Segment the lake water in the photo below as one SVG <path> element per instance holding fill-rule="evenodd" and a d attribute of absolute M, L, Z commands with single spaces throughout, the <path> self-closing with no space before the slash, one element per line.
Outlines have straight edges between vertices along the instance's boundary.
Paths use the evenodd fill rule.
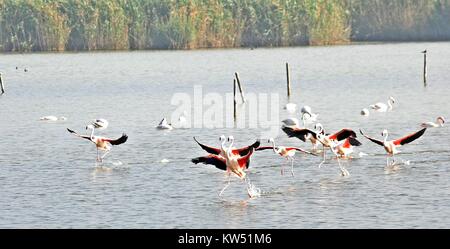
<path fill-rule="evenodd" d="M 246 93 L 279 93 L 279 115 L 272 117 L 278 121 L 290 116 L 283 108 L 286 100 L 285 61 L 291 65 L 292 91 L 291 102 L 312 107 L 327 131 L 332 132 L 342 128 L 363 129 L 367 134 L 379 138 L 382 130 L 388 128 L 391 137 L 396 138 L 420 129 L 419 123 L 434 120 L 441 115 L 450 119 L 450 43 L 398 43 L 394 44 L 364 44 L 348 46 L 175 51 L 15 54 L 0 54 L 0 68 L 7 93 L 0 97 L 0 228 L 450 228 L 450 143 L 448 127 L 428 129 L 423 137 L 402 148 L 397 160 L 409 160 L 410 164 L 395 171 L 385 170 L 385 154 L 382 148 L 358 136 L 363 145 L 355 150 L 369 155 L 343 163 L 351 174 L 347 177 L 341 177 L 336 160 L 329 160 L 319 169 L 320 158 L 296 154 L 295 177 L 280 174 L 280 165 L 287 161 L 269 151 L 255 152 L 248 174 L 253 184 L 262 190 L 261 197 L 249 199 L 244 184 L 234 177 L 230 186 L 219 199 L 218 194 L 226 182 L 226 175 L 212 166 L 190 163 L 191 158 L 206 155 L 192 140 L 193 135 L 204 143 L 218 147 L 220 134 L 235 136 L 237 146 L 248 145 L 260 137 L 262 128 L 197 128 L 162 131 L 154 128 L 163 117 L 169 117 L 178 106 L 170 104 L 174 93 L 185 93 L 193 97 L 195 85 L 201 86 L 203 93 L 231 93 L 234 72 L 238 71 Z M 125 144 L 114 147 L 100 169 L 95 165 L 95 146 L 68 133 L 66 127 L 85 133 L 85 125 L 95 118 L 106 118 L 111 126 L 98 134 L 117 138 L 123 131 L 130 136 Z M 391 113 L 373 113 L 367 118 L 359 114 L 361 109 L 377 102 L 386 102 L 390 95 L 397 100 Z M 311 145 L 280 132 L 276 138 L 278 144 L 310 149 Z M 422 76 L 423 55 L 419 52 L 428 48 L 428 87 L 423 87 Z M 39 118 L 46 115 L 66 116 L 65 122 L 40 122 Z"/>

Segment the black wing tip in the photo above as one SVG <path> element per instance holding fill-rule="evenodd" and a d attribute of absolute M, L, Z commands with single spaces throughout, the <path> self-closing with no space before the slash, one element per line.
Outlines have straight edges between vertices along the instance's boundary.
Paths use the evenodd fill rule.
<path fill-rule="evenodd" d="M 258 149 L 256 148 L 260 147 L 261 142 L 260 141 L 258 138 L 255 143 L 254 143 L 249 147 L 255 148 L 253 149 Z"/>
<path fill-rule="evenodd" d="M 195 164 L 197 164 L 201 162 L 199 157 L 191 159 L 191 162 Z"/>
<path fill-rule="evenodd" d="M 352 146 L 361 146 L 362 144 L 360 141 L 353 137 L 349 137 L 349 141 Z"/>

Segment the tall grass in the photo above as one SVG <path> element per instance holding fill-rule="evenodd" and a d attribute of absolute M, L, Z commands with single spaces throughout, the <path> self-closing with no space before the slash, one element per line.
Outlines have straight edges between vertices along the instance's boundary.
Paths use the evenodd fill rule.
<path fill-rule="evenodd" d="M 424 39 L 435 40 L 450 39 L 450 0 L 305 0 L 139 0 L 0 0 L 0 51 L 43 51 L 88 50 L 157 49 L 185 49 L 219 47 L 312 45 L 344 43 L 354 40 L 420 40 Z"/>

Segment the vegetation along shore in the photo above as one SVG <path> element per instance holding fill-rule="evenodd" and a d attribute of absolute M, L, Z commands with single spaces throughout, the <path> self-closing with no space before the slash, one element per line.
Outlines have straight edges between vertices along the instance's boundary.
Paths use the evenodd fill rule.
<path fill-rule="evenodd" d="M 0 0 L 0 52 L 58 51 L 166 49 L 183 49 L 237 47 L 320 45 L 343 44 L 354 41 L 426 41 L 450 40 L 450 0 L 375 0 L 371 1 L 357 0 L 166 0 Z"/>

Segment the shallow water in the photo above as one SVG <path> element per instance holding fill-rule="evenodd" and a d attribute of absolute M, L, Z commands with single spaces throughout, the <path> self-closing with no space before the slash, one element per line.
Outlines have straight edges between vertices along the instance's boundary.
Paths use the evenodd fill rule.
<path fill-rule="evenodd" d="M 255 152 L 248 174 L 252 183 L 261 190 L 261 197 L 248 199 L 244 183 L 235 178 L 221 199 L 217 195 L 226 182 L 226 174 L 208 165 L 193 165 L 189 159 L 206 154 L 192 140 L 193 135 L 204 143 L 218 146 L 220 134 L 234 135 L 237 147 L 253 143 L 260 135 L 261 129 L 248 128 L 198 128 L 161 131 L 154 128 L 163 116 L 169 117 L 177 107 L 170 102 L 175 91 L 193 96 L 194 85 L 201 85 L 204 94 L 214 92 L 223 95 L 232 91 L 233 72 L 238 71 L 246 93 L 279 93 L 280 101 L 278 120 L 290 116 L 282 107 L 287 101 L 285 97 L 285 61 L 291 64 L 292 92 L 291 100 L 299 106 L 310 105 L 327 131 L 332 132 L 348 126 L 356 131 L 360 128 L 370 135 L 379 138 L 382 130 L 387 128 L 393 138 L 418 130 L 422 121 L 434 121 L 439 114 L 449 118 L 450 43 L 400 43 L 321 47 L 176 51 L 40 54 L 16 54 L 0 55 L 0 66 L 7 93 L 0 97 L 0 208 L 2 228 L 450 228 L 450 167 L 450 143 L 448 127 L 427 130 L 423 137 L 402 148 L 397 160 L 410 160 L 410 165 L 401 165 L 398 170 L 385 170 L 385 154 L 382 148 L 358 136 L 363 145 L 356 152 L 366 152 L 367 156 L 343 163 L 351 174 L 347 177 L 341 177 L 336 160 L 329 160 L 319 169 L 320 158 L 296 154 L 295 177 L 291 177 L 286 160 L 269 151 Z M 114 147 L 101 168 L 95 166 L 95 149 L 92 144 L 72 136 L 66 131 L 67 127 L 83 132 L 87 123 L 94 118 L 106 118 L 110 123 L 109 129 L 100 132 L 104 136 L 118 137 L 124 131 L 130 136 L 126 144 Z M 394 96 L 397 101 L 391 113 L 373 113 L 367 118 L 359 114 L 361 109 L 376 102 L 386 102 L 389 96 Z M 310 149 L 311 145 L 279 132 L 276 143 Z M 428 48 L 428 85 L 425 89 L 422 82 L 422 53 Z M 46 115 L 65 116 L 68 120 L 61 122 L 40 122 L 39 118 Z M 286 175 L 280 176 L 280 164 L 285 164 Z"/>

